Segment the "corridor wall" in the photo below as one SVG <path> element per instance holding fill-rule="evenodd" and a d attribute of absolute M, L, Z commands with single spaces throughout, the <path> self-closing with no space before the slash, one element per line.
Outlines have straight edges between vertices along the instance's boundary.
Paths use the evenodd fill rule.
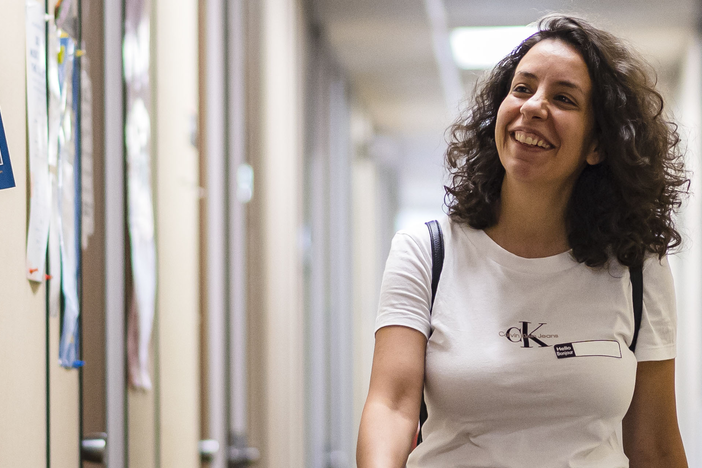
<path fill-rule="evenodd" d="M 152 150 L 157 261 L 157 305 L 152 342 L 153 389 L 149 390 L 130 389 L 128 393 L 128 446 L 130 467 L 185 468 L 199 466 L 198 442 L 200 438 L 199 285 L 199 165 L 195 134 L 198 109 L 197 1 L 193 0 L 180 1 L 177 9 L 167 0 L 152 0 L 151 20 Z"/>
<path fill-rule="evenodd" d="M 302 215 L 301 199 L 302 195 L 301 165 L 303 125 L 303 87 L 305 16 L 301 0 L 264 0 L 261 11 L 261 93 L 259 173 L 258 194 L 261 198 L 260 225 L 261 230 L 256 237 L 262 244 L 262 271 L 261 292 L 265 350 L 263 354 L 264 396 L 264 425 L 266 436 L 263 467 L 304 466 L 304 382 L 302 288 L 302 262 L 299 237 Z"/>
<path fill-rule="evenodd" d="M 0 109 L 5 127 L 16 187 L 0 191 L 0 303 L 0 375 L 0 466 L 25 467 L 39 467 L 46 464 L 46 385 L 45 344 L 46 328 L 45 297 L 46 291 L 43 284 L 33 284 L 27 281 L 25 271 L 26 236 L 29 194 L 27 171 L 25 85 L 25 3 L 12 0 L 0 0 L 0 40 L 5 46 L 2 53 L 4 66 L 0 78 Z"/>
<path fill-rule="evenodd" d="M 691 176 L 691 196 L 686 202 L 679 216 L 679 226 L 683 235 L 683 245 L 680 252 L 671 256 L 670 262 L 675 281 L 678 313 L 678 351 L 676 361 L 676 387 L 679 424 L 688 459 L 689 466 L 702 466 L 702 343 L 699 338 L 702 327 L 702 292 L 699 286 L 702 276 L 702 181 L 700 174 L 702 151 L 702 140 L 699 132 L 702 127 L 702 38 L 699 32 L 690 38 L 680 75 L 674 111 L 686 149 L 686 164 Z"/>
<path fill-rule="evenodd" d="M 179 1 L 177 9 L 169 0 L 155 0 L 155 80 L 158 85 L 155 90 L 157 188 L 156 194 L 160 289 L 158 294 L 159 318 L 157 323 L 159 363 L 159 407 L 158 421 L 160 436 L 160 468 L 194 467 L 199 465 L 198 441 L 200 437 L 199 424 L 200 408 L 199 325 L 199 205 L 200 199 L 196 126 L 198 106 L 197 0 Z"/>

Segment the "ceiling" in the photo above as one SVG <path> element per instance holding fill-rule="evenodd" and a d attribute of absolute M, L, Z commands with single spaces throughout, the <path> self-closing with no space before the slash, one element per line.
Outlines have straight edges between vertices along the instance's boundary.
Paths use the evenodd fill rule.
<path fill-rule="evenodd" d="M 428 4 L 441 5 L 445 14 L 442 26 L 445 32 L 459 26 L 526 25 L 551 12 L 575 13 L 630 41 L 656 67 L 663 92 L 672 96 L 686 46 L 698 21 L 697 2 L 693 0 L 628 0 L 405 0 L 314 0 L 316 19 L 340 66 L 344 70 L 355 98 L 370 116 L 376 134 L 394 139 L 399 156 L 400 179 L 403 205 L 440 204 L 442 171 L 441 167 L 445 129 L 455 117 L 458 104 L 447 100 L 440 73 L 441 67 L 453 68 L 453 73 L 458 73 L 461 91 L 468 98 L 479 72 L 455 71 L 455 66 L 442 61 L 435 51 L 448 46 L 447 40 L 435 47 L 436 22 L 432 23 L 427 12 Z"/>

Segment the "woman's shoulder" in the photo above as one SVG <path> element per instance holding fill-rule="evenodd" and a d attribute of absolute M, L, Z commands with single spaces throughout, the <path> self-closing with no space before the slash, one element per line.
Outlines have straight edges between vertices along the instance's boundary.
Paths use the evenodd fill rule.
<path fill-rule="evenodd" d="M 673 283 L 673 277 L 668 255 L 665 255 L 661 257 L 657 254 L 648 254 L 645 259 L 642 270 L 643 270 L 644 286 L 645 288 L 647 283 L 650 285 L 655 285 L 660 288 L 666 290 L 672 290 L 674 286 Z"/>
<path fill-rule="evenodd" d="M 649 279 L 656 281 L 671 275 L 671 268 L 667 254 L 661 257 L 659 254 L 650 252 L 645 255 L 643 264 L 641 267 L 644 278 L 644 280 Z M 622 265 L 614 256 L 611 256 L 607 265 L 610 271 L 623 272 L 632 268 Z"/>
<path fill-rule="evenodd" d="M 425 247 L 428 252 L 431 246 L 430 236 L 430 232 L 427 225 L 431 222 L 436 221 L 441 229 L 441 234 L 444 241 L 444 245 L 448 244 L 462 231 L 470 233 L 476 230 L 464 223 L 460 223 L 451 219 L 449 216 L 445 214 L 432 220 L 421 221 L 417 221 L 409 223 L 396 232 L 394 242 L 412 242 L 421 247 Z"/>

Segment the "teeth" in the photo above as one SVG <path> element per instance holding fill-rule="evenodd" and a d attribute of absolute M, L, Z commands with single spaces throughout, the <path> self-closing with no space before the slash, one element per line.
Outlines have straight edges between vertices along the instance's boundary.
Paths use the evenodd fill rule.
<path fill-rule="evenodd" d="M 528 145 L 537 146 L 547 149 L 551 146 L 543 140 L 541 140 L 535 137 L 525 135 L 523 132 L 515 132 L 515 139 L 520 142 Z"/>

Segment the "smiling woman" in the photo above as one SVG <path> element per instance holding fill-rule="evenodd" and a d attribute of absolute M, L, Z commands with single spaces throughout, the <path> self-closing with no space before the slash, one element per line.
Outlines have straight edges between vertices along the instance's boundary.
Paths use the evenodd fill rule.
<path fill-rule="evenodd" d="M 433 294 L 434 240 L 423 225 L 400 232 L 394 238 L 382 283 L 371 383 L 360 427 L 357 458 L 359 467 L 553 467 L 573 466 L 598 468 L 687 467 L 677 422 L 674 383 L 676 320 L 674 287 L 666 253 L 681 242 L 672 217 L 688 187 L 676 126 L 663 116 L 663 101 L 645 64 L 615 37 L 577 18 L 550 15 L 539 22 L 539 30 L 500 62 L 477 91 L 474 104 L 452 128 L 446 162 L 452 177 L 447 191 L 448 216 L 440 221 L 445 255 L 437 290 Z M 421 429 L 422 443 L 412 449 L 423 394 L 429 415 Z"/>
<path fill-rule="evenodd" d="M 447 188 L 447 203 L 451 218 L 477 229 L 486 229 L 497 224 L 502 197 L 504 168 L 499 152 L 501 133 L 499 118 L 515 100 L 524 99 L 524 107 L 512 105 L 512 112 L 559 111 L 564 114 L 568 106 L 580 107 L 580 112 L 591 113 L 594 125 L 592 136 L 597 154 L 576 178 L 572 193 L 562 194 L 567 203 L 565 215 L 568 244 L 577 260 L 591 266 L 603 266 L 613 255 L 626 266 L 641 264 L 647 252 L 661 255 L 680 244 L 681 239 L 672 222 L 672 214 L 679 206 L 688 186 L 679 144 L 677 125 L 665 118 L 663 99 L 655 88 L 656 79 L 650 66 L 619 39 L 579 19 L 557 16 L 548 16 L 540 21 L 538 32 L 526 40 L 496 66 L 476 92 L 474 103 L 450 129 L 451 139 L 445 160 L 453 179 Z M 539 100 L 540 95 L 527 99 L 531 86 L 539 84 L 539 77 L 525 67 L 540 64 L 546 55 L 551 55 L 551 63 L 558 62 L 558 53 L 564 54 L 560 66 L 567 79 L 557 82 L 566 93 L 556 94 L 548 101 Z M 559 116 L 552 114 L 550 125 L 555 125 Z M 525 85 L 513 79 L 529 79 Z"/>

